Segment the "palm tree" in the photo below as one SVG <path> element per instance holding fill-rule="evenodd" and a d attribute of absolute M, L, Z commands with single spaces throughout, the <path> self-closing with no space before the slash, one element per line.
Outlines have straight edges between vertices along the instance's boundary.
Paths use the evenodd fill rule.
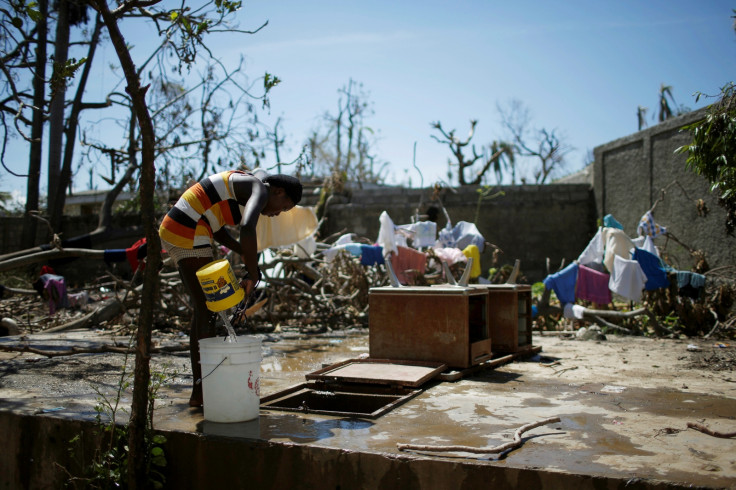
<path fill-rule="evenodd" d="M 677 107 L 677 105 L 672 94 L 672 86 L 666 85 L 662 83 L 660 88 L 659 101 L 659 123 L 675 115 L 667 99 L 669 98 L 675 108 Z"/>

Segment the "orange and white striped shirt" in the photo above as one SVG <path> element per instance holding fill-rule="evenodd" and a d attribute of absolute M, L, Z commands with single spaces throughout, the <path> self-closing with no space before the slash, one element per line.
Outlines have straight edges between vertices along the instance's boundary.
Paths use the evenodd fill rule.
<path fill-rule="evenodd" d="M 245 208 L 236 199 L 230 177 L 236 173 L 242 174 L 246 172 L 230 170 L 209 176 L 186 190 L 164 218 L 159 229 L 159 235 L 161 239 L 177 247 L 188 249 L 192 249 L 209 247 L 213 241 L 213 234 L 219 230 L 225 225 L 239 225 Z"/>

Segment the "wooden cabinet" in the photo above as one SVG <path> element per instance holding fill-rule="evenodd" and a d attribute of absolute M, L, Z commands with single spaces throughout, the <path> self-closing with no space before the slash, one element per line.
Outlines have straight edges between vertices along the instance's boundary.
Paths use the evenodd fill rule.
<path fill-rule="evenodd" d="M 488 314 L 489 318 L 490 334 L 493 341 L 493 353 L 515 353 L 532 345 L 531 285 L 498 284 L 486 285 L 475 284 L 471 287 L 487 291 L 489 302 Z"/>
<path fill-rule="evenodd" d="M 449 286 L 379 287 L 369 289 L 369 351 L 371 359 L 384 359 L 441 362 L 455 368 L 466 368 L 490 359 L 492 335 L 489 329 L 489 296 L 486 291 L 474 287 Z"/>

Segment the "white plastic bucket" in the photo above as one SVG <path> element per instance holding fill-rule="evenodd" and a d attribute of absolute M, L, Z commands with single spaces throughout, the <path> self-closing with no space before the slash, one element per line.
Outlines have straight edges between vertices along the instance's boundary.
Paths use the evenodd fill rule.
<path fill-rule="evenodd" d="M 253 336 L 237 336 L 237 342 L 226 342 L 227 337 L 217 337 L 201 339 L 199 343 L 202 375 L 204 420 L 215 422 L 242 422 L 252 420 L 258 417 L 260 400 L 260 383 L 261 339 Z"/>

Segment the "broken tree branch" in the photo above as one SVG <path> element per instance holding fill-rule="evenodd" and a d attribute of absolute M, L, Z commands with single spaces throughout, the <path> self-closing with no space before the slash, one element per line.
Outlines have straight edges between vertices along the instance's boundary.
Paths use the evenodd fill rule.
<path fill-rule="evenodd" d="M 118 345 L 103 345 L 95 347 L 77 347 L 75 346 L 65 350 L 51 350 L 34 348 L 28 345 L 18 346 L 4 345 L 0 345 L 0 351 L 8 352 L 31 353 L 41 355 L 49 358 L 79 354 L 117 353 L 128 354 L 135 351 L 135 347 L 122 346 Z M 189 342 L 178 345 L 172 346 L 152 347 L 150 352 L 154 353 L 169 352 L 180 352 L 189 350 Z"/>
<path fill-rule="evenodd" d="M 105 250 L 80 249 L 76 248 L 69 248 L 60 250 L 56 249 L 42 252 L 34 253 L 23 256 L 10 259 L 0 262 L 0 272 L 4 272 L 16 268 L 53 259 L 57 259 L 71 257 L 80 257 L 85 256 L 87 257 L 104 258 Z"/>
<path fill-rule="evenodd" d="M 513 441 L 508 443 L 491 448 L 478 448 L 474 447 L 457 445 L 451 446 L 423 445 L 404 444 L 398 443 L 396 447 L 400 450 L 435 451 L 436 452 L 467 452 L 479 454 L 500 453 L 520 447 L 523 443 L 521 436 L 523 433 L 540 426 L 561 421 L 559 417 L 553 417 L 536 422 L 527 424 L 516 430 Z"/>
<path fill-rule="evenodd" d="M 688 422 L 687 427 L 697 430 L 711 436 L 721 438 L 731 438 L 736 437 L 736 431 L 727 433 L 722 432 L 713 430 L 699 423 L 692 422 Z"/>
<path fill-rule="evenodd" d="M 630 335 L 633 333 L 630 329 L 623 327 L 617 325 L 607 321 L 597 315 L 594 316 L 595 321 L 601 325 L 601 326 L 609 328 L 613 330 L 619 331 L 625 334 Z"/>
<path fill-rule="evenodd" d="M 123 302 L 114 297 L 104 301 L 90 313 L 72 321 L 61 325 L 44 330 L 44 333 L 56 332 L 78 328 L 85 328 L 92 324 L 98 324 L 102 322 L 108 321 L 123 313 L 125 309 Z"/>

